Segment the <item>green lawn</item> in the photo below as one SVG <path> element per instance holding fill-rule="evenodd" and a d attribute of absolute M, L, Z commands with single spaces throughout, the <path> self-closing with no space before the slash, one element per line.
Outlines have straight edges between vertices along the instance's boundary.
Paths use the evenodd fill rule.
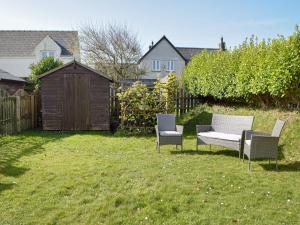
<path fill-rule="evenodd" d="M 300 224 L 300 113 L 273 110 L 265 111 L 241 108 L 212 107 L 204 106 L 197 109 L 178 120 L 186 127 L 186 136 L 184 140 L 184 151 L 176 150 L 174 146 L 163 146 L 159 155 L 155 150 L 155 136 L 139 137 L 127 137 L 97 132 L 68 133 L 29 131 L 19 135 L 0 138 L 0 224 L 171 224 Z M 212 111 L 234 114 L 256 115 L 255 126 L 257 130 L 270 131 L 277 117 L 289 120 L 280 143 L 280 159 L 279 172 L 276 172 L 274 163 L 269 166 L 267 161 L 254 162 L 252 174 L 247 171 L 247 164 L 239 160 L 237 152 L 214 146 L 210 152 L 209 147 L 199 146 L 199 151 L 195 152 L 194 124 L 208 122 Z"/>

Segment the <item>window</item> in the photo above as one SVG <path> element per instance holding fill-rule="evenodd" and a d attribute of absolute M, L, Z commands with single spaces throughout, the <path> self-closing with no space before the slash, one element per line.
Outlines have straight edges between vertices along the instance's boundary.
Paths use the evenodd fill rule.
<path fill-rule="evenodd" d="M 175 61 L 171 60 L 172 61 L 168 61 L 167 67 L 167 71 L 175 71 Z"/>
<path fill-rule="evenodd" d="M 152 71 L 160 71 L 160 61 L 158 60 L 153 60 L 152 63 Z"/>
<path fill-rule="evenodd" d="M 41 51 L 40 53 L 41 59 L 45 58 L 46 57 L 55 57 L 55 51 Z"/>
<path fill-rule="evenodd" d="M 48 56 L 54 57 L 55 56 L 54 51 L 50 51 L 48 54 L 50 55 Z"/>

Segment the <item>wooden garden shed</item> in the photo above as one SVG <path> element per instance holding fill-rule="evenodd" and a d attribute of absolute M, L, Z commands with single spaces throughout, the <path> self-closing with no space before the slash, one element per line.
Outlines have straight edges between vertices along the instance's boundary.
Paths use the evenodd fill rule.
<path fill-rule="evenodd" d="M 112 81 L 108 76 L 101 74 L 93 69 L 74 60 L 69 63 L 48 72 L 39 77 L 41 84 L 41 100 L 42 122 L 44 130 L 110 130 L 110 85 Z"/>

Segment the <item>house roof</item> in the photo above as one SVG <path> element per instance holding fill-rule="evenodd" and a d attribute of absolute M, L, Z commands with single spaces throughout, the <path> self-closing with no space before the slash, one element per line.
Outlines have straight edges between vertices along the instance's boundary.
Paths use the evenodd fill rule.
<path fill-rule="evenodd" d="M 164 40 L 166 40 L 170 45 L 179 55 L 180 57 L 181 55 L 182 59 L 186 61 L 186 59 L 184 57 L 173 44 L 169 41 L 165 35 L 154 45 L 139 59 L 138 63 L 139 63 L 154 49 L 158 44 Z"/>
<path fill-rule="evenodd" d="M 23 82 L 25 83 L 28 82 L 23 79 L 13 75 L 9 73 L 8 72 L 1 69 L 0 70 L 0 81 L 3 80 L 7 80 L 19 82 Z"/>
<path fill-rule="evenodd" d="M 32 56 L 35 48 L 46 36 L 50 37 L 61 47 L 62 51 L 62 56 L 72 56 L 75 49 L 79 49 L 78 32 L 76 31 L 32 31 L 10 30 L 0 30 L 0 57 L 25 57 Z"/>
<path fill-rule="evenodd" d="M 140 58 L 139 63 L 159 44 L 162 40 L 166 40 L 177 53 L 187 62 L 195 55 L 200 52 L 204 50 L 208 50 L 210 52 L 219 50 L 219 48 L 204 48 L 186 47 L 176 47 L 169 41 L 165 35 L 154 45 Z"/>
<path fill-rule="evenodd" d="M 92 68 L 79 62 L 75 60 L 72 61 L 61 66 L 53 69 L 39 76 L 38 79 L 41 79 L 53 73 L 70 65 L 73 64 L 81 66 L 88 70 L 89 70 L 102 77 L 109 80 L 111 82 L 113 82 L 113 80 L 109 77 L 106 75 L 104 75 L 100 73 Z"/>
<path fill-rule="evenodd" d="M 205 50 L 208 50 L 206 51 L 211 52 L 219 50 L 219 48 L 201 48 L 185 47 L 176 47 L 176 48 L 183 56 L 187 62 L 190 61 L 191 58 L 195 55 Z"/>

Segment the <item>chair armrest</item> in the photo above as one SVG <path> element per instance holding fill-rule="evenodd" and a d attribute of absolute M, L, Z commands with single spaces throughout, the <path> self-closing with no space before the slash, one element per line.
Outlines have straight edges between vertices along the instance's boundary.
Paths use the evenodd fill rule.
<path fill-rule="evenodd" d="M 183 133 L 184 126 L 180 125 L 176 125 L 176 131 L 180 133 L 180 134 L 184 134 Z"/>
<path fill-rule="evenodd" d="M 279 141 L 279 137 L 272 136 L 268 136 L 256 134 L 252 135 L 251 141 L 251 145 L 264 144 L 268 144 L 272 145 L 273 144 L 277 146 Z M 264 132 L 263 134 L 265 134 Z"/>
<path fill-rule="evenodd" d="M 270 136 L 256 135 L 252 135 L 252 137 L 250 149 L 250 153 L 249 157 L 253 159 L 258 158 L 277 158 L 278 156 L 278 147 L 279 137 Z"/>
<path fill-rule="evenodd" d="M 159 136 L 158 125 L 155 125 L 155 129 L 157 138 L 159 138 Z"/>
<path fill-rule="evenodd" d="M 262 132 L 258 132 L 251 130 L 246 130 L 245 133 L 245 139 L 247 140 L 251 140 L 253 135 L 260 136 L 271 136 L 271 134 Z"/>
<path fill-rule="evenodd" d="M 196 125 L 196 133 L 198 134 L 200 132 L 207 132 L 212 130 L 212 126 L 210 125 Z"/>

